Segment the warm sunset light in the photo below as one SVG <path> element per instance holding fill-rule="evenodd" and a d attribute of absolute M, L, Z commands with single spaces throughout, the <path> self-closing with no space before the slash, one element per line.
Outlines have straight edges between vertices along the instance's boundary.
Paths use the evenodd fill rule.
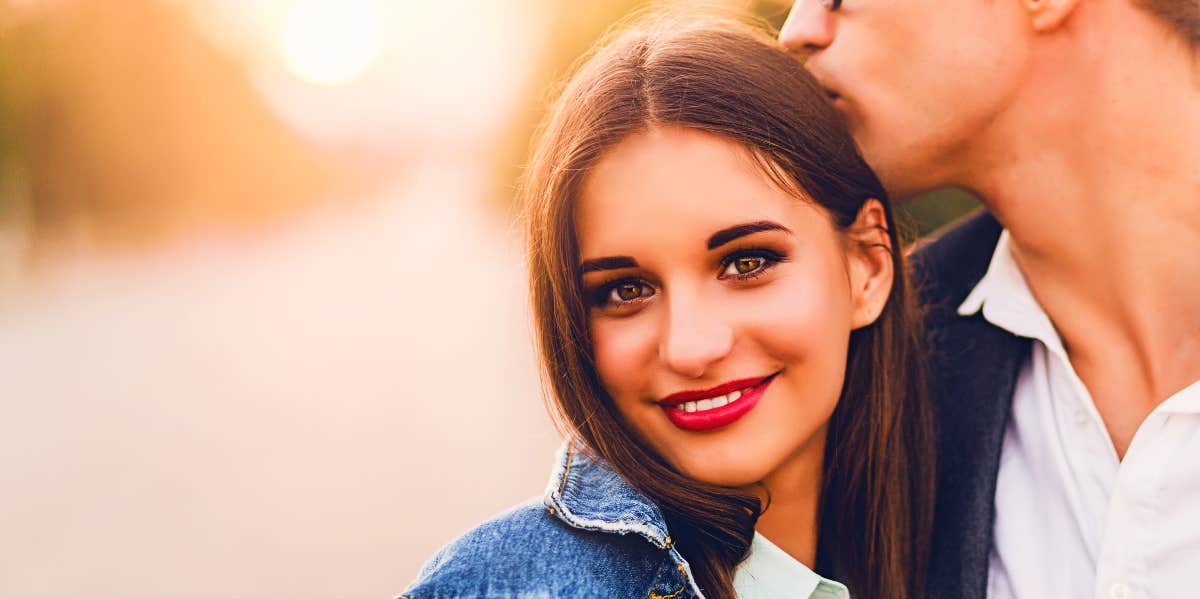
<path fill-rule="evenodd" d="M 367 70 L 380 54 L 383 48 L 382 16 L 377 3 L 371 0 L 298 0 L 290 6 L 283 28 L 280 43 L 282 55 L 290 71 L 303 80 L 320 85 L 337 85 L 354 79 Z"/>

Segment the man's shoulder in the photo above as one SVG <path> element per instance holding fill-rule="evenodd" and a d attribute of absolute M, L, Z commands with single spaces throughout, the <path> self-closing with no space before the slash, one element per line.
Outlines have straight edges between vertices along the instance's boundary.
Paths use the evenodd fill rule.
<path fill-rule="evenodd" d="M 551 514 L 540 501 L 531 500 L 487 521 L 464 534 L 436 553 L 422 569 L 417 579 L 401 596 L 406 598 L 543 596 L 552 597 L 590 597 L 600 593 L 613 596 L 624 596 L 624 587 L 636 587 L 643 596 L 651 585 L 665 556 L 641 537 L 591 532 L 573 528 Z"/>
<path fill-rule="evenodd" d="M 1003 229 L 999 222 L 986 210 L 980 209 L 940 229 L 916 245 L 910 255 L 915 286 L 922 301 L 932 311 L 931 316 L 951 317 L 961 303 L 986 273 Z"/>

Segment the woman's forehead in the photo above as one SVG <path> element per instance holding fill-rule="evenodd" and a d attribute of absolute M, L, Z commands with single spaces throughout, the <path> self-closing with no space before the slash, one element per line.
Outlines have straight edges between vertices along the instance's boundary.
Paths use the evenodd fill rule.
<path fill-rule="evenodd" d="M 628 137 L 608 151 L 586 175 L 574 212 L 574 224 L 582 255 L 590 255 L 637 243 L 679 238 L 694 243 L 700 243 L 715 231 L 740 223 L 763 221 L 779 222 L 793 231 L 802 231 L 813 226 L 812 219 L 827 220 L 815 205 L 779 188 L 766 174 L 748 150 L 735 142 L 709 133 L 683 128 L 657 128 Z"/>

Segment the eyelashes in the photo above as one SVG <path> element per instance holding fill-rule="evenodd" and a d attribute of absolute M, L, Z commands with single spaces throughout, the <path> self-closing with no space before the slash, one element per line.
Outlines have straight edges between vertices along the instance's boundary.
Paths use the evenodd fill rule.
<path fill-rule="evenodd" d="M 643 303 L 659 292 L 654 284 L 641 277 L 622 277 L 604 283 L 585 292 L 585 297 L 591 306 L 601 309 L 618 311 Z M 781 252 L 763 247 L 757 247 L 736 250 L 722 257 L 719 263 L 718 279 L 741 282 L 754 280 L 765 275 L 780 263 L 788 261 L 788 256 Z"/>
<path fill-rule="evenodd" d="M 722 271 L 719 278 L 735 278 L 739 280 L 748 280 L 761 276 L 779 263 L 784 261 L 788 258 L 782 253 L 766 248 L 752 248 L 733 252 L 725 256 L 721 261 Z"/>
<path fill-rule="evenodd" d="M 656 294 L 656 290 L 648 283 L 638 278 L 622 278 L 602 285 L 590 293 L 590 305 L 600 308 L 615 307 L 624 307 L 644 300 Z"/>

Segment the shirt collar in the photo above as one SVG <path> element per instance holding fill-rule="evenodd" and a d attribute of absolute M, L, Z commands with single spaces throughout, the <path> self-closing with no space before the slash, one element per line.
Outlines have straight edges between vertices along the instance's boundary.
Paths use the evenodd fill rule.
<path fill-rule="evenodd" d="M 655 503 L 634 489 L 604 461 L 574 446 L 568 440 L 559 450 L 554 471 L 548 484 L 543 502 L 555 516 L 570 526 L 580 529 L 621 534 L 638 534 L 662 550 L 672 546 L 663 515 Z"/>
<path fill-rule="evenodd" d="M 1001 233 L 987 271 L 956 311 L 961 317 L 981 313 L 988 322 L 1015 335 L 1040 341 L 1052 351 L 1065 355 L 1063 344 L 1052 323 L 1033 295 L 1012 253 L 1011 239 L 1007 229 Z"/>
<path fill-rule="evenodd" d="M 850 595 L 846 587 L 840 583 L 822 577 L 784 551 L 762 535 L 756 532 L 747 556 L 735 571 L 734 586 L 739 597 L 752 598 L 803 599 L 849 599 Z"/>
<path fill-rule="evenodd" d="M 984 319 L 993 325 L 1019 336 L 1036 340 L 1069 364 L 1069 360 L 1060 337 L 1052 323 L 1034 296 L 1013 255 L 1009 232 L 1005 229 L 1001 234 L 987 271 L 958 308 L 957 313 L 961 316 L 969 316 L 982 313 Z M 1200 380 L 1167 399 L 1158 409 L 1167 412 L 1200 414 Z"/>
<path fill-rule="evenodd" d="M 1159 406 L 1158 410 L 1168 413 L 1191 414 L 1200 414 L 1200 381 L 1196 381 L 1170 397 Z"/>

